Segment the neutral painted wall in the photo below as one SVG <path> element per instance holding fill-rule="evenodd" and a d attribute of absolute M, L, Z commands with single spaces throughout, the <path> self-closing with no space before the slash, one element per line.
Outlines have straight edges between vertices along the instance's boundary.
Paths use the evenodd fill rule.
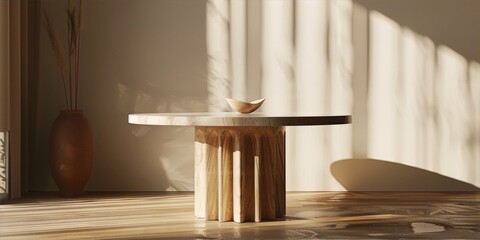
<path fill-rule="evenodd" d="M 438 173 L 466 182 L 480 185 L 480 50 L 480 31 L 473 24 L 480 21 L 478 13 L 480 2 L 471 0 L 453 1 L 444 0 L 404 1 L 359 0 L 354 2 L 367 14 L 369 23 L 368 44 L 368 96 L 365 110 L 367 121 L 367 132 L 363 142 L 368 157 L 401 163 Z M 354 142 L 359 143 L 362 138 L 356 138 Z M 371 171 L 370 167 L 361 171 Z"/>
<path fill-rule="evenodd" d="M 467 59 L 470 60 L 480 61 L 480 48 L 478 43 L 480 40 L 480 30 L 474 25 L 480 21 L 480 16 L 478 13 L 480 9 L 480 2 L 476 0 L 397 0 L 390 1 L 377 0 L 353 0 L 353 2 L 362 6 L 369 11 L 378 11 L 402 26 L 410 29 L 419 34 L 430 38 L 438 45 L 445 45 L 451 48 Z"/>
<path fill-rule="evenodd" d="M 90 190 L 165 190 L 172 186 L 179 190 L 191 189 L 193 185 L 193 129 L 185 128 L 154 128 L 128 125 L 127 114 L 134 112 L 206 111 L 207 81 L 205 30 L 205 1 L 110 0 L 85 1 L 84 29 L 81 48 L 80 97 L 79 107 L 84 110 L 93 127 L 95 146 L 93 175 L 87 187 Z M 30 160 L 30 190 L 52 190 L 56 189 L 48 168 L 48 140 L 50 127 L 59 110 L 64 107 L 60 76 L 47 35 L 42 27 L 38 41 L 38 87 L 31 122 L 32 134 L 35 139 Z M 57 20 L 57 28 L 64 27 L 65 15 L 63 10 L 65 1 L 52 1 L 40 1 L 41 7 Z M 65 29 L 59 34 L 65 34 Z M 167 175 L 171 181 L 167 181 Z"/>
<path fill-rule="evenodd" d="M 127 114 L 133 112 L 172 112 L 205 111 L 209 109 L 207 30 L 206 2 L 193 0 L 167 1 L 145 0 L 100 0 L 85 2 L 85 26 L 82 40 L 80 106 L 91 121 L 95 135 L 95 154 L 93 175 L 86 190 L 193 190 L 193 129 L 187 128 L 130 126 L 127 122 Z M 370 13 L 376 10 L 404 26 L 441 44 L 449 46 L 470 61 L 478 60 L 479 46 L 476 40 L 480 31 L 472 22 L 480 22 L 479 15 L 469 10 L 478 8 L 478 1 L 462 0 L 438 1 L 382 1 L 354 0 L 352 14 L 356 21 L 352 24 L 354 68 L 344 63 L 345 56 L 337 51 L 349 51 L 345 44 L 334 46 L 322 58 L 331 65 L 326 72 L 342 80 L 351 73 L 352 78 L 338 86 L 337 91 L 351 80 L 354 92 L 361 93 L 354 96 L 354 118 L 360 120 L 354 125 L 353 143 L 342 143 L 342 139 L 337 138 L 331 148 L 352 147 L 353 157 L 386 156 L 370 150 L 367 127 L 369 122 L 367 93 L 369 50 L 368 34 Z M 30 190 L 56 190 L 48 168 L 48 137 L 50 127 L 59 110 L 64 106 L 59 72 L 45 32 L 42 28 L 38 37 L 38 65 L 37 88 L 32 101 L 30 127 L 32 137 L 29 180 Z M 313 152 L 324 148 L 300 146 L 306 136 L 317 139 L 319 144 L 330 143 L 329 138 L 319 137 L 326 133 L 332 136 L 348 133 L 340 129 L 311 131 L 304 129 L 290 133 L 290 153 L 287 160 L 287 179 L 295 180 L 287 184 L 289 190 L 342 190 L 329 173 L 329 164 L 342 156 L 329 153 L 316 158 L 308 157 L 303 151 Z M 41 0 L 40 5 L 58 20 L 57 27 L 63 25 L 64 7 L 61 0 Z M 252 76 L 259 71 L 251 69 L 254 63 L 259 65 L 261 59 L 252 59 L 260 54 L 255 42 L 262 40 L 248 38 L 247 76 Z M 330 3 L 324 7 L 339 16 L 349 11 L 349 4 Z M 349 110 L 350 102 L 337 104 L 338 96 L 326 90 L 330 105 Z M 346 38 L 340 31 L 330 29 L 330 41 Z M 299 92 L 292 95 L 292 102 L 310 96 Z M 339 28 L 349 29 L 337 19 L 329 19 L 328 24 L 340 24 Z M 449 18 L 455 19 L 455 25 L 437 24 Z M 266 104 L 265 111 L 274 110 L 279 106 Z M 273 21 L 277 16 L 273 10 L 266 18 Z M 452 37 L 458 35 L 465 36 L 468 31 L 469 40 Z M 268 90 L 259 88 L 257 94 L 269 94 Z M 425 11 L 416 13 L 419 3 Z M 478 185 L 480 180 L 464 179 Z M 253 84 L 267 86 L 268 78 L 261 83 Z M 316 183 L 305 183 L 310 179 L 315 179 Z M 270 29 L 267 34 L 279 33 Z M 425 167 L 423 162 L 416 167 Z"/>

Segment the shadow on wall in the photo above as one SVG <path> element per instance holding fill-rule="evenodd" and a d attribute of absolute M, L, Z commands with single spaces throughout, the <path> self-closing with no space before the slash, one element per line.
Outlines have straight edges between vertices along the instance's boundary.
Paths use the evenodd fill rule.
<path fill-rule="evenodd" d="M 349 191 L 480 191 L 480 188 L 468 183 L 463 182 L 443 175 L 407 165 L 382 160 L 370 159 L 345 159 L 334 162 L 331 166 L 331 172 L 335 179 L 344 187 Z"/>
<path fill-rule="evenodd" d="M 366 140 L 365 154 L 357 156 L 379 159 L 393 159 L 397 162 L 435 172 L 480 186 L 480 176 L 478 172 L 480 161 L 480 100 L 480 63 L 472 57 L 456 51 L 458 44 L 449 44 L 453 35 L 463 36 L 463 28 L 472 32 L 471 39 L 476 39 L 477 29 L 471 28 L 468 20 L 473 13 L 469 11 L 461 12 L 456 1 L 440 1 L 438 6 L 432 1 L 422 1 L 421 5 L 414 1 L 406 7 L 401 7 L 404 1 L 385 1 L 357 1 L 368 3 L 365 14 L 368 18 L 368 71 L 366 95 L 358 101 L 366 101 L 363 106 L 358 104 L 365 113 L 364 135 L 358 134 L 355 143 Z M 425 16 L 408 10 L 416 7 L 431 8 Z M 461 46 L 470 46 L 469 52 L 479 52 L 476 42 L 466 42 Z M 457 28 L 445 26 L 440 23 L 458 18 Z M 461 1 L 461 9 L 477 7 L 472 1 Z M 408 17 L 417 21 L 407 21 Z M 435 21 L 435 16 L 442 20 Z M 357 121 L 357 126 L 362 127 Z"/>
<path fill-rule="evenodd" d="M 480 39 L 480 33 L 477 29 L 468 23 L 480 22 L 480 15 L 477 13 L 480 8 L 480 2 L 476 0 L 430 0 L 414 1 L 394 0 L 387 1 L 381 0 L 353 0 L 354 4 L 358 4 L 364 7 L 370 11 L 376 11 L 381 13 L 401 25 L 409 28 L 420 35 L 429 37 L 438 45 L 444 45 L 448 46 L 469 60 L 480 61 L 480 54 L 478 42 Z"/>

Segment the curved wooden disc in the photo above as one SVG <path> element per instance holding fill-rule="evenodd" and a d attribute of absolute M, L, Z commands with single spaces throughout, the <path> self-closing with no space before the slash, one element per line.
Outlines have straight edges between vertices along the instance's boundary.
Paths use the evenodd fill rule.
<path fill-rule="evenodd" d="M 247 114 L 243 114 L 228 112 L 223 113 L 154 113 L 132 114 L 129 115 L 129 123 L 133 124 L 152 125 L 175 126 L 261 126 L 295 126 L 318 125 L 327 125 L 346 124 L 351 123 L 351 115 L 308 115 L 300 114 L 278 115 L 272 115 L 259 113 Z"/>

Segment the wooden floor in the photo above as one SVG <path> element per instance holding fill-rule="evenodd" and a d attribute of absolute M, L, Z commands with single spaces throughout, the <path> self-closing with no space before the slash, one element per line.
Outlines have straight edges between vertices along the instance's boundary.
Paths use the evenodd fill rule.
<path fill-rule="evenodd" d="M 256 223 L 223 223 L 194 219 L 194 202 L 193 193 L 171 193 L 90 194 L 84 197 L 71 199 L 42 194 L 18 201 L 0 204 L 0 239 L 228 239 L 312 239 L 339 238 L 343 239 L 362 238 L 374 239 L 411 238 L 429 239 L 433 238 L 480 239 L 480 193 L 428 193 L 414 192 L 408 193 L 366 192 L 299 192 L 287 194 L 287 216 L 284 220 Z"/>

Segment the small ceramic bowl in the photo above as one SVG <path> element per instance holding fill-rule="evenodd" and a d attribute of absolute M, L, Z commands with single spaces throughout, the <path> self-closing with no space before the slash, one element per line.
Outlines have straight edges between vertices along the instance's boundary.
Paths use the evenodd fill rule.
<path fill-rule="evenodd" d="M 226 98 L 227 101 L 230 106 L 234 111 L 244 114 L 251 113 L 258 109 L 261 106 L 265 99 L 264 98 L 256 100 L 249 102 L 244 102 L 239 100 L 228 98 Z"/>

